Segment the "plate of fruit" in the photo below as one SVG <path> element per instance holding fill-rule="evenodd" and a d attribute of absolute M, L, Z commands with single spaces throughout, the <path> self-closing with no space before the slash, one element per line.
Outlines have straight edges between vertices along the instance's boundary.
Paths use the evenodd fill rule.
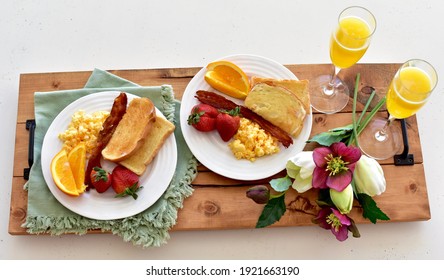
<path fill-rule="evenodd" d="M 154 105 L 148 98 L 143 98 L 127 93 L 115 91 L 109 91 L 91 94 L 77 99 L 62 110 L 51 124 L 43 140 L 41 161 L 44 178 L 51 192 L 60 203 L 72 211 L 85 217 L 100 220 L 108 220 L 125 218 L 140 213 L 155 203 L 166 190 L 174 174 L 177 161 L 177 151 L 175 138 L 173 132 L 175 128 Z"/>
<path fill-rule="evenodd" d="M 283 170 L 289 158 L 303 150 L 311 132 L 312 117 L 307 80 L 300 80 L 287 68 L 278 62 L 261 56 L 240 54 L 224 57 L 210 63 L 196 74 L 187 86 L 182 97 L 180 120 L 184 139 L 199 162 L 214 172 L 229 178 L 241 180 L 256 180 L 269 177 Z"/>

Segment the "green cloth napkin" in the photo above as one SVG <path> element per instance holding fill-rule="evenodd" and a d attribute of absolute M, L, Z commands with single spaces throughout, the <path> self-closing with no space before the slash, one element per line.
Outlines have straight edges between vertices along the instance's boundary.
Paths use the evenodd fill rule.
<path fill-rule="evenodd" d="M 174 95 L 172 87 L 168 85 L 149 87 L 143 87 L 105 71 L 95 69 L 83 89 L 46 92 L 36 92 L 34 97 L 36 128 L 35 133 L 34 160 L 29 179 L 25 186 L 28 191 L 28 208 L 26 221 L 22 226 L 27 228 L 27 232 L 35 234 L 44 233 L 49 233 L 53 235 L 68 233 L 84 234 L 90 229 L 100 229 L 121 236 L 125 240 L 144 247 L 159 246 L 166 243 L 169 238 L 169 230 L 176 222 L 178 209 L 183 206 L 183 200 L 192 194 L 191 183 L 197 173 L 197 162 L 185 142 L 182 135 L 179 118 L 180 114 L 180 102 L 174 99 Z M 104 221 L 89 219 L 72 212 L 63 206 L 54 198 L 46 184 L 42 174 L 40 155 L 44 135 L 52 122 L 61 110 L 78 98 L 92 93 L 110 90 L 123 91 L 137 95 L 150 98 L 158 109 L 165 115 L 167 119 L 175 124 L 176 128 L 174 133 L 178 151 L 178 160 L 174 176 L 166 191 L 154 205 L 137 215 L 122 219 Z"/>

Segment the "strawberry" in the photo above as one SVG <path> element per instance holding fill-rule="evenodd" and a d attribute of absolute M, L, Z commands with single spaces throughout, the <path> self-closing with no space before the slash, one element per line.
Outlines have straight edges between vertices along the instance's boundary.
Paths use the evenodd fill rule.
<path fill-rule="evenodd" d="M 130 170 L 125 167 L 119 165 L 115 167 L 112 173 L 112 186 L 117 195 L 114 197 L 122 197 L 130 195 L 136 200 L 138 196 L 136 192 L 143 187 L 139 187 L 139 176 Z"/>
<path fill-rule="evenodd" d="M 112 175 L 103 169 L 99 167 L 95 166 L 97 167 L 94 167 L 90 174 L 90 178 L 92 185 L 96 190 L 98 193 L 102 193 L 106 191 L 111 186 L 112 180 Z"/>
<path fill-rule="evenodd" d="M 201 103 L 201 104 L 196 105 L 192 108 L 191 112 L 192 114 L 199 113 L 204 113 L 200 115 L 202 116 L 214 118 L 219 114 L 219 111 L 214 107 L 210 105 Z"/>
<path fill-rule="evenodd" d="M 188 124 L 191 125 L 199 131 L 206 132 L 214 130 L 216 122 L 215 119 L 219 113 L 217 109 L 209 105 L 205 104 L 198 104 L 193 107 L 189 116 L 187 120 Z"/>
<path fill-rule="evenodd" d="M 237 107 L 236 108 L 227 112 L 221 112 L 216 118 L 216 128 L 223 141 L 228 142 L 236 133 L 239 128 L 240 124 L 240 120 L 239 113 L 240 109 L 241 108 Z"/>
<path fill-rule="evenodd" d="M 216 120 L 215 118 L 203 117 L 196 117 L 192 122 L 192 126 L 199 131 L 203 132 L 207 132 L 212 131 L 216 128 Z"/>

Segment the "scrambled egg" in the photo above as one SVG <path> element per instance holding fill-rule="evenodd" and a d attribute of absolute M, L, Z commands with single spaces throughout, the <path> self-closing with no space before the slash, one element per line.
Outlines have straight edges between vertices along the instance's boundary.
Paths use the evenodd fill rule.
<path fill-rule="evenodd" d="M 261 128 L 258 124 L 249 120 L 245 118 L 241 118 L 240 122 L 240 126 L 237 132 L 233 138 L 234 140 L 229 143 L 228 145 L 237 159 L 247 159 L 253 162 L 256 158 L 280 152 L 277 139 L 273 137 L 268 133 Z"/>
<path fill-rule="evenodd" d="M 100 111 L 90 114 L 86 114 L 83 110 L 79 110 L 73 114 L 72 119 L 66 131 L 58 135 L 59 139 L 64 142 L 63 148 L 68 152 L 72 150 L 77 144 L 81 142 L 85 142 L 87 157 L 91 152 L 96 145 L 98 135 L 106 118 L 109 116 L 109 112 L 104 111 Z"/>

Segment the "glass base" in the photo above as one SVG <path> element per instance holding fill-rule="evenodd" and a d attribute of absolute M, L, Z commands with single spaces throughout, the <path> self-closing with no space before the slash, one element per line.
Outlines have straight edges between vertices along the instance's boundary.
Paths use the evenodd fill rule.
<path fill-rule="evenodd" d="M 375 117 L 371 121 L 367 126 L 361 133 L 358 138 L 359 147 L 364 154 L 377 160 L 382 160 L 390 158 L 397 154 L 401 152 L 403 142 L 401 129 L 397 125 L 393 124 L 389 125 L 386 129 L 385 134 L 381 132 L 387 122 L 387 119 Z"/>
<path fill-rule="evenodd" d="M 313 80 L 310 81 L 310 101 L 313 108 L 318 111 L 327 114 L 332 114 L 340 111 L 346 106 L 349 101 L 349 90 L 346 84 L 345 84 L 338 78 L 335 79 L 334 84 L 334 88 L 330 90 L 328 86 L 331 79 L 332 79 L 332 75 L 322 75 Z"/>

